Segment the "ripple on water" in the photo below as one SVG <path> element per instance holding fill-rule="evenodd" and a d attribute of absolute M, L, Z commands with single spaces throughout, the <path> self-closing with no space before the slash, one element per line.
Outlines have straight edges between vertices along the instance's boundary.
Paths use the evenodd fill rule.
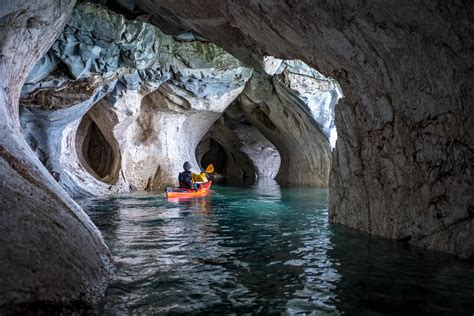
<path fill-rule="evenodd" d="M 472 313 L 474 309 L 474 266 L 441 254 L 425 251 L 388 240 L 369 236 L 343 227 L 329 225 L 327 218 L 327 190 L 308 188 L 282 188 L 269 183 L 248 188 L 216 187 L 210 196 L 204 198 L 170 203 L 160 195 L 124 195 L 79 201 L 100 229 L 116 261 L 116 273 L 111 282 L 99 311 L 108 314 L 209 313 L 284 313 L 288 314 L 307 313 L 326 314 L 357 313 L 446 313 L 459 312 Z"/>

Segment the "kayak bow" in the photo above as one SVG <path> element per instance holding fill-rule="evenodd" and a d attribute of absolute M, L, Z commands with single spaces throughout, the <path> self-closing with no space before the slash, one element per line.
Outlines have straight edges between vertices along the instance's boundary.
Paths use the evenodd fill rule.
<path fill-rule="evenodd" d="M 200 197 L 205 195 L 208 193 L 212 183 L 212 181 L 207 181 L 209 182 L 202 183 L 200 184 L 200 188 L 197 190 L 191 190 L 179 188 L 177 188 L 170 192 L 166 192 L 166 197 L 169 198 L 187 198 Z"/>

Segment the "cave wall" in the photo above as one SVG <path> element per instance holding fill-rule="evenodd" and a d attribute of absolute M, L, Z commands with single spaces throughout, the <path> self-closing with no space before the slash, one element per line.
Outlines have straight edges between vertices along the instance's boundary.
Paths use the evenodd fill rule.
<path fill-rule="evenodd" d="M 330 220 L 372 233 L 392 238 L 405 240 L 417 245 L 468 257 L 474 253 L 473 172 L 473 53 L 473 1 L 461 1 L 449 3 L 438 1 L 425 2 L 417 1 L 401 3 L 397 1 L 370 2 L 362 1 L 256 1 L 252 2 L 224 1 L 145 0 L 138 2 L 128 2 L 129 8 L 150 14 L 152 22 L 158 25 L 168 24 L 167 32 L 181 32 L 191 30 L 204 36 L 254 67 L 263 69 L 262 57 L 270 55 L 285 59 L 299 58 L 321 72 L 338 80 L 346 97 L 336 106 L 336 124 L 338 128 L 338 139 L 333 157 L 330 187 Z"/>
<path fill-rule="evenodd" d="M 80 3 L 75 8 L 64 30 L 51 48 L 33 68 L 22 91 L 21 106 L 21 119 L 23 131 L 30 145 L 59 182 L 72 196 L 93 195 L 140 190 L 161 191 L 165 186 L 177 184 L 177 175 L 184 161 L 189 160 L 197 167 L 194 152 L 198 142 L 230 103 L 240 94 L 253 70 L 214 44 L 201 40 L 168 36 L 152 25 L 139 20 L 130 20 L 103 7 L 87 3 Z M 80 124 L 86 114 L 92 118 L 113 148 L 114 160 L 119 163 L 110 177 L 99 177 L 86 160 L 81 149 L 86 132 Z"/>
<path fill-rule="evenodd" d="M 211 179 L 216 183 L 224 183 L 228 185 L 252 185 L 257 179 L 257 174 L 256 169 L 252 162 L 246 154 L 239 150 L 239 138 L 233 132 L 233 131 L 225 127 L 222 123 L 218 123 L 213 128 L 214 136 L 211 138 L 206 138 L 202 141 L 203 143 L 210 142 L 210 150 L 205 153 L 200 163 L 203 169 L 210 163 L 214 165 L 217 163 L 216 173 L 211 175 Z M 219 165 L 221 161 L 224 161 L 222 169 Z"/>
<path fill-rule="evenodd" d="M 239 96 L 240 108 L 259 131 L 276 144 L 283 157 L 278 179 L 282 183 L 328 186 L 330 163 L 330 142 L 335 136 L 334 107 L 341 94 L 337 82 L 323 76 L 302 62 L 263 57 L 264 73 L 255 74 L 250 83 L 245 85 L 254 71 L 220 48 L 202 39 L 179 34 L 174 37 L 164 34 L 157 28 L 141 20 L 130 20 L 101 6 L 88 3 L 81 3 L 76 6 L 64 30 L 48 52 L 33 68 L 22 91 L 20 116 L 25 137 L 50 172 L 72 196 L 93 195 L 141 190 L 159 191 L 168 186 L 177 184 L 176 177 L 184 161 L 191 161 L 197 169 L 195 150 L 200 140 L 231 102 Z M 259 176 L 271 176 L 275 168 L 272 152 L 264 153 L 242 137 L 260 134 L 253 130 L 240 129 L 237 136 L 249 145 L 234 153 L 230 152 L 228 178 L 246 179 L 246 183 L 252 182 Z M 98 176 L 82 153 L 82 146 L 86 132 L 81 125 L 85 114 L 91 116 L 114 149 L 114 161 L 121 165 L 113 167 L 113 174 L 105 177 Z M 263 158 L 270 158 L 270 162 L 265 164 L 261 162 Z M 220 139 L 222 145 L 233 141 Z M 257 164 L 257 175 L 253 170 Z"/>
<path fill-rule="evenodd" d="M 143 147 L 149 146 L 151 150 L 146 159 L 156 164 L 156 172 L 147 185 L 147 189 L 160 190 L 167 186 L 176 185 L 178 172 L 184 171 L 182 167 L 185 161 L 189 161 L 193 166 L 193 172 L 199 172 L 198 164 L 196 160 L 195 152 L 198 144 L 212 125 L 222 114 L 227 106 L 235 100 L 245 86 L 245 79 L 240 84 L 231 88 L 221 95 L 217 95 L 208 99 L 202 99 L 187 90 L 171 84 L 165 83 L 155 92 L 147 96 L 143 101 L 138 123 L 147 137 L 143 143 Z"/>
<path fill-rule="evenodd" d="M 89 114 L 94 104 L 113 89 L 115 83 L 109 84 L 94 77 L 95 80 L 90 80 L 90 91 L 76 87 L 79 83 L 72 80 L 68 80 L 69 89 L 63 89 L 63 85 L 45 90 L 34 90 L 34 94 L 20 99 L 21 104 L 20 111 L 20 120 L 23 133 L 30 146 L 48 170 L 60 184 L 71 196 L 96 195 L 112 192 L 126 192 L 129 185 L 120 178 L 111 185 L 100 180 L 95 173 L 91 175 L 89 167 L 82 158 L 82 148 L 78 147 L 78 141 L 82 146 L 81 137 L 87 136 L 80 133 L 87 131 L 78 130 L 83 118 Z M 48 93 L 53 96 L 51 102 L 42 101 L 41 92 Z M 108 125 L 99 124 L 106 132 Z M 113 143 L 114 139 L 109 136 L 109 142 Z M 58 105 L 50 108 L 56 101 Z"/>
<path fill-rule="evenodd" d="M 47 51 L 61 31 L 76 1 L 3 1 L 0 8 L 0 91 L 0 178 L 0 240 L 1 244 L 0 251 L 0 313 L 20 310 L 18 306 L 27 306 L 46 302 L 50 304 L 60 303 L 67 306 L 76 303 L 95 303 L 105 290 L 110 272 L 112 259 L 97 229 L 86 215 L 79 207 L 60 187 L 29 147 L 21 133 L 18 119 L 20 91 L 33 65 Z"/>
<path fill-rule="evenodd" d="M 227 83 L 211 89 L 230 104 L 242 90 L 251 73 L 250 69 L 213 47 L 202 49 L 200 33 L 263 73 L 263 80 L 277 90 L 283 83 L 272 78 L 264 57 L 270 55 L 286 59 L 299 59 L 340 82 L 344 95 L 335 112 L 339 136 L 333 156 L 330 186 L 330 220 L 369 232 L 469 258 L 474 252 L 473 147 L 473 4 L 467 0 L 448 4 L 435 1 L 402 3 L 395 1 L 368 3 L 361 1 L 283 1 L 192 1 L 143 0 L 129 7 L 151 14 L 150 21 L 176 35 L 193 30 L 191 38 L 181 37 L 178 42 L 197 41 L 195 56 L 224 56 L 221 61 L 231 61 L 231 71 Z M 193 148 L 204 134 L 204 127 L 196 129 L 196 122 L 206 120 L 211 123 L 225 110 L 214 111 L 204 92 L 209 83 L 200 76 L 204 68 L 212 74 L 217 67 L 198 58 L 191 65 L 176 63 L 183 55 L 172 58 L 172 38 L 159 35 L 154 27 L 140 21 L 127 22 L 123 17 L 82 4 L 82 8 L 95 19 L 76 19 L 62 32 L 75 1 L 6 1 L 0 6 L 0 152 L 0 216 L 0 254 L 1 306 L 16 304 L 26 306 L 40 302 L 71 304 L 96 302 L 105 289 L 112 259 L 98 231 L 87 216 L 65 192 L 110 192 L 110 186 L 96 182 L 94 176 L 84 182 L 74 179 L 75 164 L 75 137 L 82 118 L 101 98 L 115 115 L 98 113 L 94 118 L 113 138 L 127 127 L 140 128 L 136 135 L 160 125 L 167 118 L 162 114 L 140 117 L 140 109 L 159 107 L 166 113 L 171 112 L 177 125 L 185 123 L 186 134 L 198 130 L 183 152 L 179 147 L 175 154 L 194 157 Z M 261 132 L 276 125 L 271 111 L 253 100 L 247 107 L 258 107 L 255 118 L 262 117 Z M 157 166 L 150 168 L 147 185 L 158 187 L 165 177 Z M 167 51 L 164 67 L 156 67 L 157 51 Z M 122 179 L 124 187 L 116 190 L 130 190 L 129 180 Z M 18 119 L 20 93 L 22 98 L 21 125 Z M 177 162 L 167 170 L 177 171 L 182 161 Z M 116 141 L 121 150 L 131 143 Z M 122 155 L 121 164 L 131 159 Z"/>
<path fill-rule="evenodd" d="M 234 106 L 229 107 L 208 136 L 220 143 L 229 155 L 228 163 L 230 175 L 242 180 L 242 175 L 252 173 L 252 164 L 257 176 L 255 179 L 265 177 L 276 178 L 280 184 L 312 185 L 328 187 L 331 155 L 337 135 L 334 120 L 334 111 L 336 103 L 342 95 L 339 85 L 334 79 L 326 77 L 299 60 L 283 60 L 267 56 L 263 58 L 263 71 L 254 71 L 243 92 Z"/>
<path fill-rule="evenodd" d="M 264 58 L 264 66 L 265 72 L 255 72 L 239 99 L 241 109 L 249 121 L 268 139 L 274 144 L 281 156 L 281 163 L 276 180 L 283 184 L 314 185 L 327 188 L 329 181 L 329 172 L 331 168 L 331 140 L 333 147 L 336 134 L 334 119 L 334 111 L 336 103 L 342 95 L 339 85 L 333 79 L 325 77 L 304 63 L 298 60 L 293 61 Z"/>
<path fill-rule="evenodd" d="M 113 136 L 112 130 L 107 127 L 114 125 L 109 121 L 113 121 L 115 115 L 107 115 L 110 113 L 98 103 L 83 117 L 77 129 L 75 143 L 75 151 L 82 166 L 87 169 L 89 173 L 97 179 L 108 184 L 116 184 L 120 175 L 121 167 L 121 154 L 116 140 Z"/>
<path fill-rule="evenodd" d="M 22 90 L 20 102 L 21 107 L 20 118 L 23 132 L 30 145 L 64 189 L 72 196 L 95 195 L 130 191 L 129 184 L 123 177 L 115 177 L 118 181 L 102 181 L 89 167 L 82 157 L 82 151 L 77 151 L 79 141 L 82 145 L 81 133 L 78 129 L 84 116 L 99 112 L 102 108 L 99 104 L 93 111 L 92 107 L 104 97 L 118 90 L 137 87 L 139 79 L 138 71 L 145 72 L 157 55 L 156 44 L 151 38 L 155 33 L 155 28 L 140 22 L 130 24 L 121 16 L 97 6 L 81 3 L 76 6 L 64 28 L 50 49 L 35 65 L 31 71 Z M 114 112 L 107 112 L 107 118 L 95 115 L 95 120 L 111 144 L 117 145 L 111 130 L 116 122 Z M 162 81 L 161 74 L 150 71 L 142 76 L 147 76 L 149 86 L 157 85 Z"/>
<path fill-rule="evenodd" d="M 330 220 L 372 233 L 469 258 L 474 252 L 473 151 L 473 47 L 472 2 L 464 1 L 450 4 L 411 2 L 365 3 L 361 1 L 299 2 L 216 2 L 139 1 L 137 9 L 151 14 L 151 21 L 159 25 L 166 22 L 170 33 L 194 30 L 262 72 L 255 72 L 240 100 L 249 120 L 284 153 L 270 132 L 285 116 L 280 103 L 296 102 L 289 77 L 275 78 L 264 56 L 272 55 L 285 59 L 300 59 L 341 83 L 344 96 L 334 111 L 339 136 L 333 156 L 330 189 Z M 213 123 L 225 109 L 213 110 L 213 103 L 229 104 L 240 94 L 252 71 L 233 58 L 225 57 L 220 61 L 232 60 L 226 83 L 208 90 L 209 82 L 200 77 L 204 68 L 212 78 L 216 65 L 200 63 L 205 59 L 195 58 L 196 64 L 178 63 L 184 55 L 174 55 L 172 37 L 157 35 L 156 29 L 140 21 L 128 22 L 122 17 L 102 11 L 97 23 L 71 24 L 60 34 L 74 3 L 31 1 L 26 4 L 8 0 L 0 9 L 0 110 L 2 118 L 0 131 L 1 213 L 3 219 L 0 225 L 2 291 L 0 305 L 42 302 L 95 302 L 105 288 L 112 261 L 97 229 L 57 183 L 70 192 L 112 192 L 109 185 L 94 182 L 95 178 L 83 182 L 73 178 L 77 166 L 67 164 L 75 160 L 75 136 L 82 117 L 101 99 L 114 114 L 96 114 L 95 119 L 108 127 L 121 151 L 134 142 L 120 142 L 116 135 L 130 126 L 138 130 L 135 135 L 143 136 L 145 131 L 161 132 L 159 128 L 171 116 L 171 130 L 160 129 L 163 135 L 172 135 L 175 126 L 185 126 L 183 134 L 160 137 L 178 143 L 191 132 L 195 133 L 182 148 L 174 148 L 173 156 L 194 157 L 194 148 L 210 126 L 199 125 L 200 120 Z M 147 175 L 139 175 L 136 186 L 159 187 L 179 170 L 183 161 L 173 160 L 173 165 L 151 166 Z M 329 138 L 313 114 L 278 128 L 285 131 L 302 123 L 316 130 L 326 151 L 330 148 Z M 207 50 L 198 48 L 196 55 L 228 56 L 214 48 Z M 156 65 L 158 42 L 167 53 L 164 64 Z M 267 98 L 257 99 L 252 87 L 263 84 L 262 92 L 271 90 Z M 120 46 L 101 45 L 105 40 L 94 35 L 113 32 L 108 42 L 118 41 Z M 129 190 L 134 174 L 128 176 L 116 190 Z M 22 96 L 21 125 L 18 119 L 20 89 L 26 81 Z M 297 171 L 283 165 L 286 180 Z M 213 100 L 202 91 L 217 91 L 219 97 Z M 86 32 L 75 39 L 75 32 L 84 26 Z M 123 155 L 121 163 L 134 160 Z M 118 26 L 104 29 L 104 23 Z M 46 51 L 59 36 L 51 51 Z M 31 148 L 20 133 L 21 128 Z M 33 69 L 34 62 L 44 55 Z"/>
<path fill-rule="evenodd" d="M 215 165 L 217 172 L 221 174 L 227 184 L 253 184 L 257 181 L 265 179 L 274 179 L 276 176 L 280 167 L 280 156 L 275 146 L 262 135 L 257 128 L 250 123 L 246 118 L 240 106 L 240 101 L 237 100 L 226 109 L 224 113 L 214 124 L 207 134 L 201 141 L 196 149 L 196 158 L 202 168 L 206 168 L 208 163 L 212 163 Z M 211 145 L 215 141 L 218 145 Z M 221 150 L 216 150 L 217 146 Z"/>

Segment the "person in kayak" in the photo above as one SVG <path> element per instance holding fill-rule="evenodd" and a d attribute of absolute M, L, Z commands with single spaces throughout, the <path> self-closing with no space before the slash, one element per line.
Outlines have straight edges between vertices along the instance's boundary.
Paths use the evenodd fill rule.
<path fill-rule="evenodd" d="M 184 171 L 178 174 L 179 187 L 181 188 L 190 189 L 188 190 L 194 189 L 193 183 L 192 172 L 191 173 L 192 166 L 190 162 L 186 161 L 183 166 Z"/>
<path fill-rule="evenodd" d="M 198 174 L 196 173 L 191 172 L 192 166 L 191 162 L 186 161 L 183 166 L 184 171 L 180 173 L 178 177 L 180 188 L 183 188 L 191 190 L 196 190 L 199 188 L 200 184 L 208 181 L 205 172 L 202 172 Z"/>

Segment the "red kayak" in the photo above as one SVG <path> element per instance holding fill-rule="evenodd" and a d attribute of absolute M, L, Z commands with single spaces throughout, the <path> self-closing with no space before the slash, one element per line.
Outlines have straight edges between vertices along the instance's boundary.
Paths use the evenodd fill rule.
<path fill-rule="evenodd" d="M 187 198 L 200 197 L 204 196 L 208 193 L 210 188 L 212 184 L 212 181 L 207 181 L 209 182 L 201 183 L 199 189 L 195 190 L 184 189 L 182 188 L 177 188 L 172 191 L 168 192 L 166 192 L 166 197 L 169 198 Z"/>

